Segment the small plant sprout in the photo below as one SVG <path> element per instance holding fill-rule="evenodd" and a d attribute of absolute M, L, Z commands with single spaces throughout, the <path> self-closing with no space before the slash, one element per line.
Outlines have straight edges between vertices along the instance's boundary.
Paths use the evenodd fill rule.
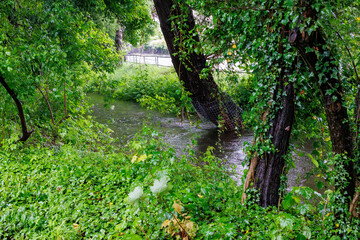
<path fill-rule="evenodd" d="M 131 204 L 135 203 L 140 199 L 143 194 L 143 190 L 142 187 L 138 186 L 139 187 L 136 187 L 133 191 L 129 193 L 128 198 L 128 203 Z"/>
<path fill-rule="evenodd" d="M 154 185 L 150 187 L 151 192 L 154 194 L 159 194 L 165 191 L 166 189 L 167 191 L 167 187 L 168 177 L 165 175 L 161 177 L 160 180 L 156 180 L 154 181 Z"/>

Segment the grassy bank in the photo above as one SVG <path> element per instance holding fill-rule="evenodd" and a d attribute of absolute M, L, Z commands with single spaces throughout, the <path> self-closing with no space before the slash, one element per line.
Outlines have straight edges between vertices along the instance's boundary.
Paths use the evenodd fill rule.
<path fill-rule="evenodd" d="M 160 67 L 152 65 L 146 65 L 130 63 L 124 63 L 111 75 L 104 81 L 95 80 L 88 85 L 88 91 L 100 93 L 109 97 L 121 100 L 138 102 L 151 109 L 156 109 L 162 112 L 170 113 L 180 115 L 185 112 L 194 113 L 188 93 L 183 89 L 173 68 L 165 67 Z M 222 91 L 226 92 L 245 110 L 249 108 L 250 88 L 251 83 L 246 75 L 229 74 L 221 73 L 214 75 L 215 79 Z"/>
<path fill-rule="evenodd" d="M 333 204 L 336 194 L 329 192 L 324 196 L 319 196 L 307 188 L 296 188 L 286 196 L 279 208 L 263 209 L 256 204 L 256 195 L 245 203 L 241 204 L 242 189 L 229 175 L 229 169 L 220 166 L 221 161 L 213 156 L 210 148 L 201 158 L 195 158 L 189 147 L 189 155 L 177 157 L 172 147 L 164 144 L 159 135 L 150 127 L 146 126 L 125 147 L 119 148 L 108 135 L 110 131 L 87 118 L 65 121 L 61 127 L 59 137 L 56 143 L 46 147 L 40 144 L 4 144 L 0 150 L 0 239 L 172 239 L 179 236 L 197 239 L 339 239 L 341 234 L 348 239 L 357 239 L 360 230 L 358 220 L 346 221 L 335 220 Z M 189 164 L 201 162 L 207 164 Z"/>

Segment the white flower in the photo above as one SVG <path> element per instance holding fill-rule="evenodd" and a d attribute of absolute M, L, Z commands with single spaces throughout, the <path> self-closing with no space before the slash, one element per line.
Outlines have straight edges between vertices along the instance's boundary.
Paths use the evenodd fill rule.
<path fill-rule="evenodd" d="M 133 191 L 129 193 L 128 198 L 128 203 L 131 204 L 139 200 L 140 198 L 143 194 L 143 189 L 139 186 L 137 187 L 136 187 Z"/>
<path fill-rule="evenodd" d="M 154 181 L 154 185 L 150 187 L 150 191 L 151 190 L 153 194 L 157 194 L 158 192 L 158 194 L 165 191 L 167 188 L 168 177 L 165 175 L 161 177 L 160 180 L 156 180 Z"/>

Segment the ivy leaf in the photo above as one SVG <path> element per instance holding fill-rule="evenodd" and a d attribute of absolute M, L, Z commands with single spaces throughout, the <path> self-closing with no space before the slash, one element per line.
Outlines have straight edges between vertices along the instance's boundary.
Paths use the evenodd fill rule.
<path fill-rule="evenodd" d="M 302 233 L 306 238 L 307 239 L 311 239 L 311 235 L 312 236 L 310 228 L 307 226 L 305 226 Z"/>
<path fill-rule="evenodd" d="M 312 163 L 317 167 L 315 168 L 319 168 L 319 164 L 317 160 L 310 154 L 307 154 L 312 161 Z"/>

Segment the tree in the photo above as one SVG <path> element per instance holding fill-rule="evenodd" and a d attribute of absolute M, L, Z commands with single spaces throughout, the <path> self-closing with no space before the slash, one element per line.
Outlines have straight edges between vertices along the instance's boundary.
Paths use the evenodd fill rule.
<path fill-rule="evenodd" d="M 347 1 L 340 2 L 325 1 L 272 1 L 264 0 L 250 1 L 230 1 L 222 2 L 207 0 L 187 1 L 190 6 L 207 19 L 201 27 L 202 37 L 202 46 L 206 55 L 217 54 L 217 63 L 226 60 L 250 69 L 255 77 L 253 97 L 254 107 L 246 121 L 254 128 L 255 138 L 253 145 L 249 148 L 252 160 L 245 185 L 245 189 L 250 186 L 251 180 L 260 193 L 260 202 L 262 206 L 276 205 L 280 196 L 280 175 L 285 172 L 289 165 L 285 156 L 288 148 L 293 116 L 293 107 L 298 108 L 296 127 L 313 135 L 317 132 L 330 136 L 333 155 L 329 159 L 337 159 L 335 167 L 340 173 L 344 168 L 344 173 L 330 177 L 335 179 L 335 187 L 346 196 L 346 202 L 350 203 L 350 197 L 355 193 L 356 179 L 354 156 L 354 136 L 358 136 L 356 128 L 358 121 L 358 83 L 353 83 L 357 72 L 356 65 L 349 55 L 349 49 L 355 50 L 354 56 L 359 53 L 355 46 L 359 37 L 356 31 L 356 15 L 358 3 Z M 305 125 L 310 122 L 316 123 L 324 115 L 329 125 L 314 129 L 307 129 Z M 355 120 L 349 120 L 347 106 L 354 106 Z M 309 104 L 309 96 L 311 91 L 319 92 L 320 96 L 312 96 Z M 323 102 L 325 108 L 314 107 L 316 102 Z M 341 174 L 346 175 L 345 179 L 339 179 Z M 286 37 L 292 29 L 290 40 Z M 321 140 L 324 146 L 329 143 Z M 348 99 L 356 99 L 351 103 Z M 341 81 L 339 76 L 345 76 Z"/>
<path fill-rule="evenodd" d="M 54 120 L 61 122 L 63 118 L 67 118 L 74 105 L 80 104 L 82 97 L 82 87 L 87 80 L 83 77 L 90 73 L 99 74 L 113 71 L 119 57 L 115 52 L 113 47 L 114 43 L 102 29 L 97 28 L 93 21 L 69 1 L 58 1 L 32 0 L 30 1 L 2 1 L 0 5 L 0 40 L 1 44 L 0 51 L 0 69 L 2 86 L 6 89 L 7 96 L 12 98 L 16 104 L 22 128 L 23 135 L 20 140 L 27 140 L 31 132 L 27 130 L 26 120 L 30 120 L 29 116 L 33 117 L 30 125 L 38 125 L 51 115 L 53 130 L 57 125 Z M 6 97 L 0 101 L 6 101 Z M 10 118 L 13 113 L 9 113 Z"/>
<path fill-rule="evenodd" d="M 344 91 L 339 72 L 339 67 L 335 57 L 326 42 L 322 28 L 318 27 L 309 34 L 308 28 L 314 27 L 318 14 L 315 8 L 314 1 L 303 1 L 300 7 L 304 8 L 303 15 L 304 22 L 310 19 L 310 23 L 300 32 L 299 28 L 292 29 L 289 39 L 292 45 L 298 50 L 299 54 L 314 75 L 316 83 L 320 90 L 321 96 L 324 106 L 332 144 L 332 149 L 335 154 L 341 155 L 342 164 L 347 174 L 346 181 L 339 181 L 339 183 L 335 183 L 337 188 L 341 190 L 346 197 L 348 202 L 350 202 L 350 198 L 354 196 L 358 179 L 357 174 L 354 168 L 353 154 L 354 144 L 350 126 L 350 120 L 347 112 L 347 108 L 344 102 Z"/>
<path fill-rule="evenodd" d="M 180 2 L 169 0 L 162 1 L 158 0 L 154 0 L 155 7 L 159 18 L 161 28 L 175 69 L 186 90 L 191 93 L 190 97 L 194 106 L 198 113 L 215 124 L 219 126 L 219 119 L 224 120 L 224 127 L 229 130 L 235 130 L 237 127 L 242 128 L 241 110 L 232 100 L 220 91 L 212 76 L 206 64 L 206 59 L 204 55 L 199 52 L 199 37 L 196 31 L 195 24 L 195 20 L 192 11 L 187 5 Z"/>

